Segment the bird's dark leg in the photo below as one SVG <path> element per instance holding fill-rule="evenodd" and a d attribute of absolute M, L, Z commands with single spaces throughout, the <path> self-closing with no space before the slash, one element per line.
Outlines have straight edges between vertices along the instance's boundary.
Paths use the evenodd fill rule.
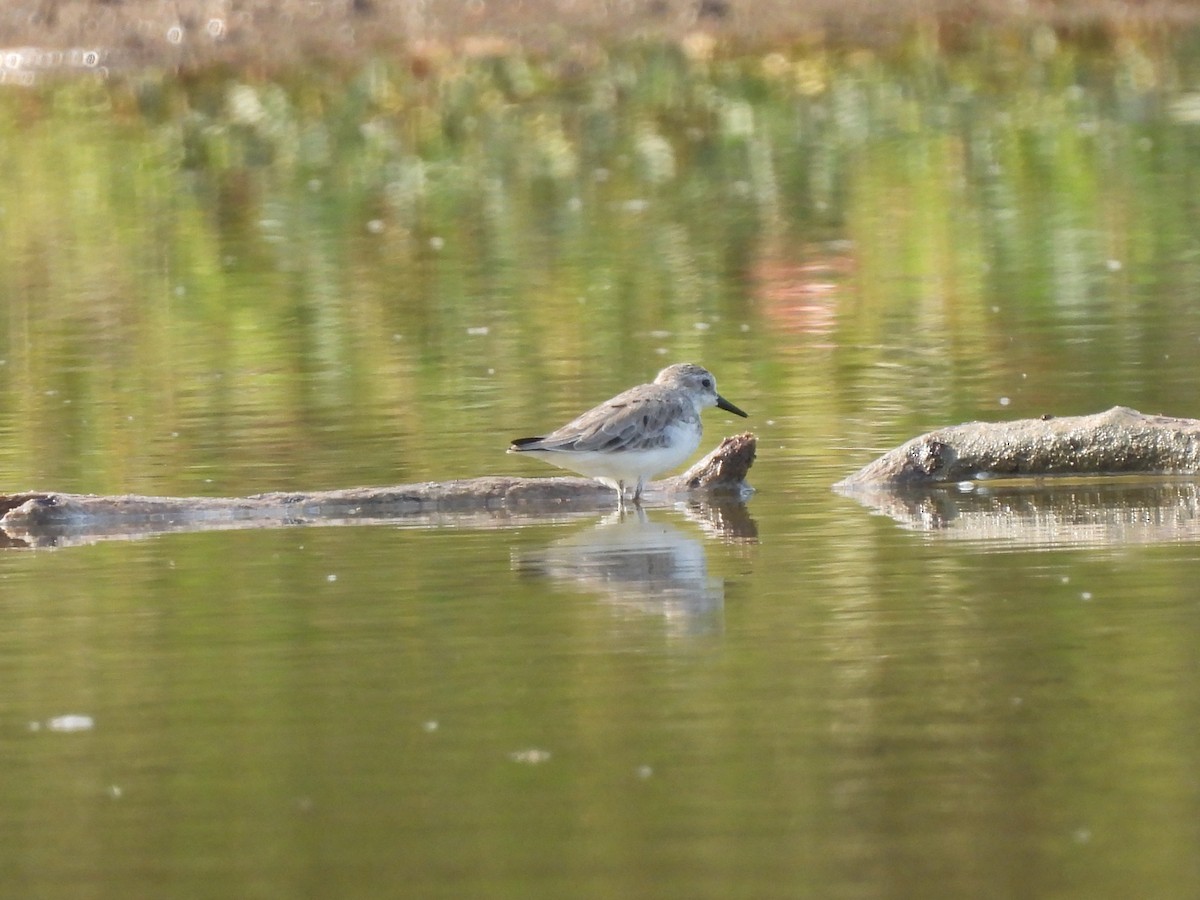
<path fill-rule="evenodd" d="M 644 485 L 644 478 L 639 478 L 633 498 L 634 505 L 640 507 L 640 499 Z"/>

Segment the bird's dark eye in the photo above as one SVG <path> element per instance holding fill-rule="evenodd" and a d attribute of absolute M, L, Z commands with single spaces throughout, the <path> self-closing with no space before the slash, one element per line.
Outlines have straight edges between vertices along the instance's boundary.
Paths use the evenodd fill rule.
<path fill-rule="evenodd" d="M 706 378 L 702 380 L 702 386 L 705 388 L 712 388 L 712 381 Z"/>

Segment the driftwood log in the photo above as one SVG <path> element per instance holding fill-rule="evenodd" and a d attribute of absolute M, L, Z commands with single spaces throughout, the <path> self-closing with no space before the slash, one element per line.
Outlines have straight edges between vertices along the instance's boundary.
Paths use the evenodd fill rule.
<path fill-rule="evenodd" d="M 1200 527 L 1200 420 L 1145 415 L 1129 408 L 1117 407 L 1096 415 L 957 425 L 924 434 L 890 451 L 835 486 L 835 490 L 896 521 L 903 527 L 949 539 L 1000 541 L 1026 546 L 1088 546 L 1197 540 Z"/>
<path fill-rule="evenodd" d="M 274 527 L 303 524 L 361 524 L 402 520 L 413 523 L 445 522 L 449 516 L 532 514 L 542 516 L 575 510 L 616 508 L 616 492 L 591 480 L 572 477 L 525 478 L 498 476 L 373 488 L 361 488 L 316 492 L 274 492 L 240 498 L 166 497 L 127 495 L 102 496 L 35 491 L 0 495 L 0 538 L 7 536 L 9 546 L 48 546 L 63 539 L 110 536 L 139 537 L 158 532 L 230 528 Z M 756 437 L 745 432 L 728 438 L 684 474 L 648 484 L 642 498 L 648 504 L 682 495 L 744 499 L 751 491 L 745 478 L 755 458 Z"/>
<path fill-rule="evenodd" d="M 836 485 L 843 491 L 869 486 L 932 486 L 1001 478 L 1040 478 L 1048 476 L 1159 475 L 1200 475 L 1200 420 L 1146 415 L 1126 407 L 1115 407 L 1103 413 L 1075 417 L 1050 417 L 995 423 L 976 422 L 939 429 L 913 439 L 878 458 Z"/>

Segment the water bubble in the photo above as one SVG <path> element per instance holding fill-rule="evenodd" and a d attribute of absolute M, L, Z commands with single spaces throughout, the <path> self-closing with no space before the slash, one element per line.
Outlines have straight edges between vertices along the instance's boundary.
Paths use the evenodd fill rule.
<path fill-rule="evenodd" d="M 529 765 L 537 765 L 547 761 L 552 757 L 549 751 L 536 748 L 530 748 L 513 752 L 508 755 L 512 761 Z"/>
<path fill-rule="evenodd" d="M 218 39 L 224 37 L 226 30 L 225 20 L 218 18 L 212 18 L 207 23 L 205 29 L 207 34 L 214 39 Z"/>
<path fill-rule="evenodd" d="M 184 38 L 184 31 L 182 27 L 178 25 L 176 25 L 169 28 L 166 33 L 166 38 L 168 42 L 176 45 L 181 44 Z"/>
<path fill-rule="evenodd" d="M 68 714 L 52 718 L 46 722 L 46 727 L 52 731 L 66 733 L 90 730 L 94 728 L 94 720 L 91 716 L 79 714 Z"/>
<path fill-rule="evenodd" d="M 434 236 L 429 239 L 429 247 L 435 251 L 439 251 L 443 249 L 445 245 L 445 239 L 439 236 Z"/>
<path fill-rule="evenodd" d="M 84 67 L 93 68 L 99 65 L 100 61 L 100 53 L 95 50 L 87 50 L 82 53 L 81 59 L 81 63 Z"/>
<path fill-rule="evenodd" d="M 385 223 L 379 219 L 373 219 L 366 222 L 366 227 L 369 232 L 373 234 L 381 234 L 385 229 Z"/>
<path fill-rule="evenodd" d="M 998 402 L 1000 406 L 1005 407 L 1009 406 L 1011 402 L 1010 398 L 1006 396 L 1003 396 L 999 398 Z"/>

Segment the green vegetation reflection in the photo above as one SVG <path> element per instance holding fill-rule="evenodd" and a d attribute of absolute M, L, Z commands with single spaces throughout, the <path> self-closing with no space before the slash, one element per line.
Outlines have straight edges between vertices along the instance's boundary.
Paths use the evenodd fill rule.
<path fill-rule="evenodd" d="M 1057 386 L 1059 403 L 1087 406 L 1148 359 L 1194 361 L 1195 291 L 1195 102 L 1177 88 L 1193 63 L 1186 52 L 1127 39 L 1085 51 L 1041 30 L 990 36 L 966 55 L 946 55 L 916 39 L 893 53 L 807 49 L 731 57 L 701 35 L 676 44 L 583 49 L 548 60 L 502 47 L 462 56 L 434 47 L 399 61 L 372 60 L 354 72 L 309 71 L 273 82 L 214 72 L 180 79 L 150 74 L 52 84 L 0 93 L 3 246 L 0 393 L 0 466 L 9 482 L 67 489 L 230 492 L 484 473 L 504 466 L 492 447 L 446 447 L 442 435 L 472 432 L 482 409 L 502 422 L 518 420 L 535 399 L 564 414 L 652 372 L 654 354 L 723 362 L 726 392 L 816 397 L 809 421 L 832 421 L 875 394 L 885 430 L 904 386 L 871 384 L 882 348 L 901 348 L 931 390 L 922 413 L 950 418 L 997 393 L 996 359 L 1024 374 L 1061 366 L 1080 350 L 1065 336 L 1080 317 L 1117 324 L 1085 351 L 1117 362 L 1106 382 Z M 1147 325 L 1143 312 L 1166 301 L 1170 328 Z M 547 379 L 571 379 L 575 395 L 543 397 Z M 1049 321 L 1064 328 L 1011 344 Z"/>

